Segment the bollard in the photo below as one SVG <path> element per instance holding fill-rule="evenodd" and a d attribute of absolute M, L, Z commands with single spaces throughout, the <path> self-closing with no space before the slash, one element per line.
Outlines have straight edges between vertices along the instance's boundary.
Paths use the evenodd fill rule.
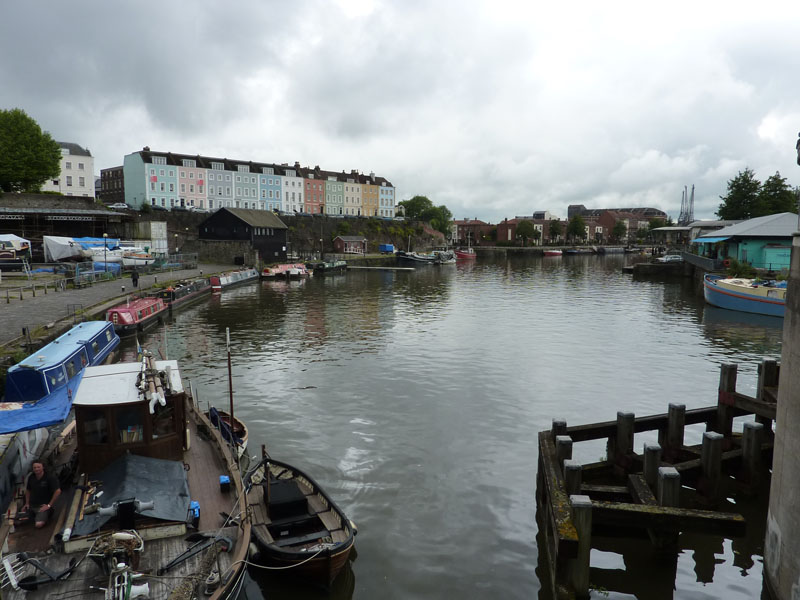
<path fill-rule="evenodd" d="M 124 293 L 125 291 L 125 287 L 123 284 L 121 287 L 121 292 Z"/>
<path fill-rule="evenodd" d="M 764 428 L 763 424 L 756 422 L 744 422 L 742 441 L 743 465 L 743 473 L 745 481 L 749 484 L 752 492 L 757 491 L 757 487 L 760 482 L 762 471 L 762 465 L 761 446 L 764 434 Z"/>
<path fill-rule="evenodd" d="M 657 498 L 660 506 L 678 507 L 680 503 L 680 491 L 681 487 L 680 478 L 680 473 L 673 467 L 659 467 L 658 472 L 658 489 Z"/>
<path fill-rule="evenodd" d="M 154 283 L 157 284 L 158 284 L 158 277 L 156 274 L 154 277 Z"/>
<path fill-rule="evenodd" d="M 567 427 L 567 421 L 562 419 L 553 419 L 552 422 L 551 431 L 554 438 L 559 435 L 565 435 Z"/>
<path fill-rule="evenodd" d="M 581 494 L 582 476 L 582 466 L 580 462 L 572 459 L 568 459 L 564 461 L 564 473 L 566 492 L 569 496 Z"/>
<path fill-rule="evenodd" d="M 564 461 L 572 458 L 572 453 L 573 441 L 571 437 L 563 435 L 556 436 L 556 456 L 559 466 L 562 467 Z"/>
<path fill-rule="evenodd" d="M 571 495 L 570 500 L 574 525 L 578 536 L 578 549 L 576 558 L 570 560 L 569 576 L 569 583 L 573 589 L 577 598 L 589 598 L 590 557 L 591 553 L 592 505 L 591 499 L 585 495 Z"/>
<path fill-rule="evenodd" d="M 660 445 L 656 444 L 649 444 L 645 443 L 643 451 L 644 457 L 644 465 L 643 474 L 647 483 L 651 490 L 655 493 L 658 487 L 658 470 L 661 464 L 662 449 Z"/>
<path fill-rule="evenodd" d="M 705 432 L 703 436 L 701 456 L 702 482 L 698 485 L 698 489 L 707 499 L 713 503 L 717 501 L 720 492 L 722 471 L 721 468 L 721 462 L 722 446 L 724 438 L 722 434 L 715 432 Z"/>

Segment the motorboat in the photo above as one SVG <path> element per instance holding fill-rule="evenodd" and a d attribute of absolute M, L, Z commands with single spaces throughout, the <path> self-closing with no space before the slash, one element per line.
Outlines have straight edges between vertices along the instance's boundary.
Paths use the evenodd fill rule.
<path fill-rule="evenodd" d="M 703 279 L 705 300 L 710 304 L 722 308 L 752 313 L 783 317 L 785 312 L 786 286 L 786 281 L 767 280 L 743 278 L 730 278 L 713 274 L 706 274 Z"/>

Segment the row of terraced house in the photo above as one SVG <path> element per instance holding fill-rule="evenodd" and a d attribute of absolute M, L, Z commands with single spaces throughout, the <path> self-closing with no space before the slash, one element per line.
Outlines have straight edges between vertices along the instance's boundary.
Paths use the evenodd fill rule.
<path fill-rule="evenodd" d="M 373 173 L 363 174 L 356 170 L 336 172 L 302 166 L 297 162 L 291 166 L 287 163 L 277 164 L 154 151 L 147 147 L 139 151 L 126 155 L 122 166 L 101 170 L 101 195 L 105 203 L 123 202 L 136 210 L 147 204 L 156 209 L 185 209 L 206 212 L 225 207 L 275 211 L 296 214 L 325 214 L 393 218 L 395 214 L 396 198 L 395 189 L 388 180 Z"/>

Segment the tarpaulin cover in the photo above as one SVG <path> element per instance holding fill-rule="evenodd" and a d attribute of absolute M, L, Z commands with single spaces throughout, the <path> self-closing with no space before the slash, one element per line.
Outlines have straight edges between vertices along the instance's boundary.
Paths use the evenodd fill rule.
<path fill-rule="evenodd" d="M 190 501 L 189 488 L 185 470 L 182 462 L 138 456 L 133 454 L 125 454 L 99 472 L 90 474 L 89 479 L 99 482 L 96 492 L 104 491 L 97 501 L 103 507 L 110 507 L 115 502 L 132 499 L 148 502 L 153 500 L 155 508 L 140 512 L 143 516 L 169 521 L 183 522 L 187 520 Z M 77 520 L 73 528 L 74 535 L 87 535 L 99 530 L 108 520 L 116 518 L 95 513 L 85 514 L 82 520 Z"/>
<path fill-rule="evenodd" d="M 67 417 L 70 411 L 73 399 L 82 379 L 84 371 L 80 371 L 72 378 L 68 384 L 57 389 L 37 402 L 9 402 L 0 404 L 0 434 L 30 430 L 53 425 L 63 422 Z"/>
<path fill-rule="evenodd" d="M 17 251 L 30 248 L 30 244 L 29 240 L 23 238 L 13 234 L 0 234 L 0 247 L 11 247 Z"/>

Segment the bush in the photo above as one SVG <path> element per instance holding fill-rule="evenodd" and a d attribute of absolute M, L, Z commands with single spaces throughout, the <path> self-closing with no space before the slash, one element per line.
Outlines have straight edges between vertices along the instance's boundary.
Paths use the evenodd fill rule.
<path fill-rule="evenodd" d="M 756 275 L 756 270 L 750 265 L 746 263 L 738 261 L 737 259 L 730 259 L 730 263 L 726 272 L 729 277 L 742 278 L 754 278 Z"/>

